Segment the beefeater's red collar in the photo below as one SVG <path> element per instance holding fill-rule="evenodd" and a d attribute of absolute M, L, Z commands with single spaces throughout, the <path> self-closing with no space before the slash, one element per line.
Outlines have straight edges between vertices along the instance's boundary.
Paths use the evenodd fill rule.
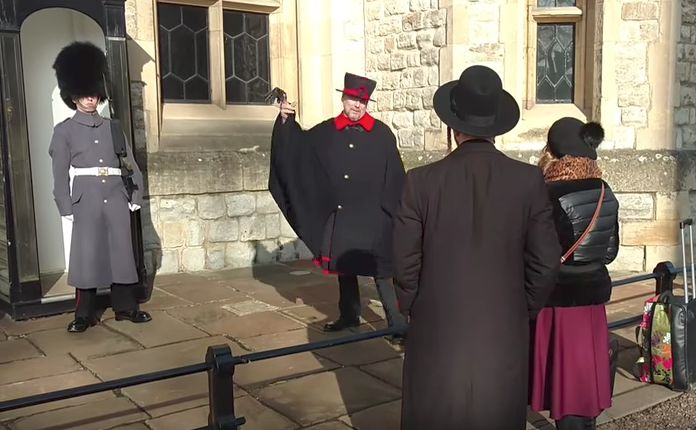
<path fill-rule="evenodd" d="M 370 115 L 366 113 L 357 121 L 352 121 L 343 112 L 337 116 L 334 121 L 337 130 L 340 131 L 344 129 L 349 126 L 360 125 L 365 131 L 370 132 L 374 127 L 375 123 L 375 119 Z"/>

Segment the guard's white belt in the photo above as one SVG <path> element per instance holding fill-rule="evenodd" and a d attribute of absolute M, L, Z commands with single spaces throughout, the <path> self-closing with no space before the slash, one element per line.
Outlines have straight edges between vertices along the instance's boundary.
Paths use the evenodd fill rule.
<path fill-rule="evenodd" d="M 79 168 L 73 167 L 75 176 L 121 176 L 122 172 L 120 168 L 108 167 L 99 167 Z"/>

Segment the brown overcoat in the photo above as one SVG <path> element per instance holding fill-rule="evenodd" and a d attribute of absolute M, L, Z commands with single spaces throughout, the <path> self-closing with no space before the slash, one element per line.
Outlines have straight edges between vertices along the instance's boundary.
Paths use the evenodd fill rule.
<path fill-rule="evenodd" d="M 487 141 L 466 142 L 439 162 L 412 170 L 408 173 L 402 199 L 394 223 L 394 260 L 400 309 L 410 317 L 404 365 L 402 415 L 402 429 L 473 430 L 512 430 L 525 428 L 527 398 L 529 321 L 543 306 L 556 281 L 561 251 L 552 217 L 552 209 L 540 169 L 508 158 Z"/>

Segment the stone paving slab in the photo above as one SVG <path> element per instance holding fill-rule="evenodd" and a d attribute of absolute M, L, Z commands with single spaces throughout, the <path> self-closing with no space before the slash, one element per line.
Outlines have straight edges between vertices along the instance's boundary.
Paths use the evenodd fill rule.
<path fill-rule="evenodd" d="M 174 413 L 183 410 L 208 405 L 208 382 L 206 372 L 192 375 L 135 386 L 122 389 L 123 394 L 129 398 L 153 417 L 157 417 Z"/>
<path fill-rule="evenodd" d="M 305 375 L 334 369 L 338 367 L 336 363 L 329 361 L 310 352 L 306 352 L 262 361 L 254 362 L 240 366 L 236 370 L 234 378 L 235 382 L 241 386 L 246 388 L 258 385 L 271 383 L 279 380 L 290 379 Z"/>
<path fill-rule="evenodd" d="M 253 337 L 236 339 L 240 344 L 252 351 L 262 351 L 304 344 L 311 342 L 326 340 L 330 338 L 326 333 L 320 332 L 311 328 L 303 328 L 295 330 L 279 333 L 274 333 Z"/>
<path fill-rule="evenodd" d="M 243 316 L 237 316 L 221 307 L 212 318 L 208 312 L 200 313 L 198 307 L 191 307 L 191 308 L 172 310 L 174 316 L 194 325 L 212 335 L 226 335 L 235 338 L 244 338 L 267 334 L 289 331 L 305 327 L 303 325 L 279 313 L 273 312 L 261 312 Z"/>
<path fill-rule="evenodd" d="M 319 330 L 327 322 L 335 320 L 339 317 L 339 312 L 337 304 L 321 304 L 312 306 L 304 306 L 283 310 L 282 312 L 309 325 L 311 324 Z M 363 314 L 361 317 L 361 322 L 375 322 L 381 319 L 381 317 L 368 309 L 369 301 L 363 300 Z"/>
<path fill-rule="evenodd" d="M 39 357 L 43 356 L 42 352 L 35 347 L 32 343 L 25 339 L 17 339 L 13 340 L 8 340 L 0 342 L 0 364 L 5 363 L 9 363 L 17 360 L 21 360 Z"/>
<path fill-rule="evenodd" d="M 4 401 L 32 395 L 36 395 L 63 389 L 71 388 L 100 382 L 102 382 L 88 371 L 80 371 L 67 374 L 46 377 L 0 386 L 0 401 Z M 108 399 L 113 399 L 114 395 L 110 392 L 101 393 L 33 406 L 6 412 L 0 413 L 0 421 L 5 421 L 22 416 L 26 416 L 43 411 L 51 410 L 72 405 L 78 405 Z"/>
<path fill-rule="evenodd" d="M 230 288 L 216 283 L 212 283 L 205 279 L 201 278 L 196 278 L 195 282 L 176 284 L 158 285 L 159 288 L 175 296 L 196 304 L 218 301 L 245 300 L 246 296 Z"/>
<path fill-rule="evenodd" d="M 260 390 L 256 394 L 261 401 L 294 421 L 306 426 L 330 420 L 346 414 L 361 410 L 376 404 L 398 399 L 401 395 L 400 391 L 354 368 L 344 368 L 334 371 L 311 375 L 289 381 L 274 384 Z"/>
<path fill-rule="evenodd" d="M 59 375 L 79 371 L 83 369 L 78 362 L 68 355 L 57 355 L 49 357 L 42 357 L 24 360 L 16 361 L 0 365 L 0 386 L 12 383 L 45 377 Z"/>
<path fill-rule="evenodd" d="M 200 339 L 143 350 L 128 352 L 90 360 L 82 363 L 103 379 L 108 380 L 144 373 L 146 373 L 199 363 L 204 361 L 207 347 L 220 344 L 230 344 L 234 354 L 240 354 L 239 348 L 224 337 L 208 337 Z"/>
<path fill-rule="evenodd" d="M 65 330 L 70 322 L 73 320 L 73 315 L 69 313 L 43 318 L 34 319 L 22 321 L 14 321 L 7 315 L 1 318 L 0 319 L 0 329 L 9 336 L 19 336 L 46 330 L 61 328 Z"/>
<path fill-rule="evenodd" d="M 298 428 L 299 426 L 280 414 L 268 408 L 249 396 L 245 396 L 235 401 L 235 414 L 239 417 L 243 417 L 247 420 L 245 425 L 241 428 L 249 429 L 290 430 Z M 208 418 L 209 408 L 206 406 L 187 410 L 147 421 L 147 423 L 152 430 L 189 430 L 199 428 L 207 424 Z"/>
<path fill-rule="evenodd" d="M 323 423 L 313 426 L 303 428 L 306 430 L 348 430 L 352 428 L 340 421 L 328 421 L 330 422 Z M 383 430 L 388 430 L 387 428 Z"/>
<path fill-rule="evenodd" d="M 141 349 L 141 346 L 126 337 L 98 324 L 83 333 L 68 333 L 65 328 L 55 329 L 31 334 L 27 338 L 48 355 L 61 355 L 69 353 L 81 361 L 96 357 L 103 356 Z M 123 321 L 119 324 L 134 324 L 127 321 Z"/>
<path fill-rule="evenodd" d="M 400 353 L 392 346 L 388 342 L 381 338 L 377 338 L 354 344 L 349 344 L 323 349 L 316 352 L 316 354 L 327 358 L 344 366 L 351 366 L 368 364 L 400 357 Z"/>
<path fill-rule="evenodd" d="M 380 430 L 393 429 L 395 430 L 400 428 L 401 400 L 390 402 L 376 406 L 357 412 L 348 416 L 341 417 L 340 420 L 356 430 Z"/>
<path fill-rule="evenodd" d="M 126 398 L 115 398 L 82 405 L 44 412 L 31 416 L 19 419 L 9 427 L 13 430 L 96 430 L 109 429 L 120 424 L 133 423 L 144 419 L 148 417 Z"/>
<path fill-rule="evenodd" d="M 361 370 L 400 389 L 402 388 L 403 359 L 400 357 L 394 359 L 371 364 L 359 367 Z"/>
<path fill-rule="evenodd" d="M 133 424 L 128 424 L 121 426 L 115 427 L 109 430 L 151 430 L 143 423 L 131 423 Z"/>
<path fill-rule="evenodd" d="M 159 288 L 153 288 L 153 290 L 149 301 L 140 305 L 140 309 L 148 311 L 159 310 L 163 310 L 190 305 L 194 303 L 167 292 Z"/>
<path fill-rule="evenodd" d="M 147 348 L 179 342 L 198 338 L 207 337 L 207 333 L 197 329 L 161 311 L 156 311 L 151 313 L 153 320 L 145 324 L 141 324 L 125 323 L 114 319 L 110 319 L 104 322 L 108 327 L 134 340 Z"/>

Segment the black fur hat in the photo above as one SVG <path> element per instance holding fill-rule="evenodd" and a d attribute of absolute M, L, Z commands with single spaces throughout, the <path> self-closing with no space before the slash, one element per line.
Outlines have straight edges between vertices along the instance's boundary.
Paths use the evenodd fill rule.
<path fill-rule="evenodd" d="M 72 99 L 81 97 L 98 96 L 103 102 L 106 98 L 105 81 L 107 74 L 106 58 L 104 53 L 101 49 L 89 42 L 74 42 L 62 49 L 57 56 L 53 66 L 55 70 L 61 97 L 68 107 L 75 110 L 76 106 Z"/>
<path fill-rule="evenodd" d="M 592 122 L 584 123 L 576 118 L 566 117 L 560 119 L 553 124 L 549 130 L 547 140 L 547 147 L 556 158 L 560 158 L 566 155 L 597 159 L 596 148 L 600 145 L 604 138 L 604 130 L 600 124 L 596 122 Z"/>

